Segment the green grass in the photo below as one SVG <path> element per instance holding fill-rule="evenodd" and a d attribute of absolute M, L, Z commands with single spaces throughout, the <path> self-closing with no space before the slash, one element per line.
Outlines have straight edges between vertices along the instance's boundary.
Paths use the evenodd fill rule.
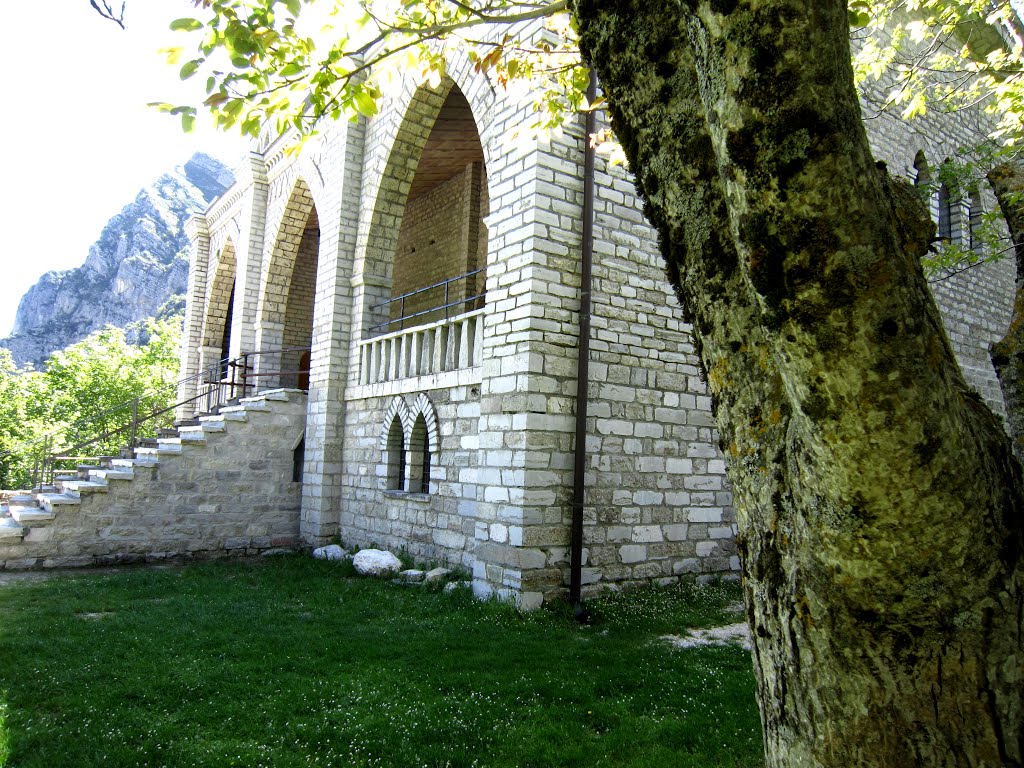
<path fill-rule="evenodd" d="M 671 649 L 658 635 L 737 620 L 723 609 L 740 596 L 734 585 L 638 591 L 590 602 L 593 625 L 576 626 L 565 607 L 522 615 L 505 604 L 476 602 L 465 590 L 444 594 L 349 577 L 344 566 L 296 556 L 241 563 L 216 562 L 171 569 L 143 569 L 0 588 L 0 765 L 14 768 L 74 766 L 563 766 L 760 766 L 762 747 L 749 654 L 738 648 Z"/>

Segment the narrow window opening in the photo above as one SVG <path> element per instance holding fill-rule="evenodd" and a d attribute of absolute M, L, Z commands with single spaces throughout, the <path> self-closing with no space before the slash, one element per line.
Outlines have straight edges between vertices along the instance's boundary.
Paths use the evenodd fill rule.
<path fill-rule="evenodd" d="M 305 442 L 303 437 L 293 451 L 292 482 L 302 482 L 303 476 Z"/>
<path fill-rule="evenodd" d="M 968 216 L 969 246 L 970 250 L 979 253 L 983 250 L 983 244 L 981 235 L 982 213 L 982 205 L 979 193 L 977 189 L 973 189 L 970 194 L 970 199 Z"/>
<path fill-rule="evenodd" d="M 387 471 L 387 490 L 405 490 L 406 462 L 406 453 L 405 438 L 400 419 L 396 416 L 393 420 L 389 429 L 387 441 L 387 455 L 386 459 Z"/>
<path fill-rule="evenodd" d="M 422 454 L 422 465 L 421 472 L 420 493 L 429 494 L 430 468 L 430 454 L 428 450 L 424 450 Z"/>
<path fill-rule="evenodd" d="M 953 218 L 952 201 L 949 189 L 945 183 L 939 186 L 938 195 L 938 237 L 944 240 L 948 241 L 952 240 L 953 232 Z"/>
<path fill-rule="evenodd" d="M 430 470 L 430 449 L 426 423 L 422 413 L 417 416 L 414 423 L 410 439 L 409 449 L 410 459 L 410 490 L 418 493 L 429 494 Z"/>

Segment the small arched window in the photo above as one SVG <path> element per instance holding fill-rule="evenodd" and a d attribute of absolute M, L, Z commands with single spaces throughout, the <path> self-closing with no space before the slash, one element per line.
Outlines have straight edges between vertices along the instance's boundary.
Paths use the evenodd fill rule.
<path fill-rule="evenodd" d="M 405 437 L 400 418 L 396 415 L 392 420 L 387 435 L 387 445 L 385 463 L 387 470 L 387 490 L 406 490 L 406 452 Z"/>
<path fill-rule="evenodd" d="M 421 413 L 415 418 L 409 444 L 409 473 L 410 477 L 409 488 L 411 492 L 429 494 L 431 452 L 425 416 Z"/>
<path fill-rule="evenodd" d="M 973 188 L 970 192 L 968 215 L 968 225 L 969 249 L 977 253 L 981 253 L 983 249 L 983 244 L 981 234 L 982 217 L 983 211 L 981 197 L 977 188 Z"/>
<path fill-rule="evenodd" d="M 944 183 L 939 186 L 938 193 L 938 237 L 946 241 L 951 241 L 953 238 L 953 205 L 952 196 L 947 185 Z"/>

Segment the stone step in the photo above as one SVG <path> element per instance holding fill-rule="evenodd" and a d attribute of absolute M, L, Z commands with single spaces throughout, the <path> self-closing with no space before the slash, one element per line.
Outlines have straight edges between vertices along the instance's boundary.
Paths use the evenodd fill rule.
<path fill-rule="evenodd" d="M 260 397 L 268 401 L 289 402 L 290 398 L 288 390 L 282 389 L 277 389 L 275 390 L 271 390 L 261 393 Z"/>
<path fill-rule="evenodd" d="M 136 460 L 156 460 L 159 456 L 164 455 L 181 454 L 182 450 L 180 442 L 173 444 L 161 444 L 155 447 L 139 447 L 135 449 L 135 456 Z"/>
<path fill-rule="evenodd" d="M 60 489 L 64 494 L 81 494 L 106 493 L 109 487 L 105 481 L 91 480 L 64 480 L 59 483 Z"/>
<path fill-rule="evenodd" d="M 78 494 L 62 493 L 41 493 L 36 497 L 42 511 L 52 514 L 49 520 L 59 507 L 64 506 L 73 506 L 81 504 L 81 498 Z"/>
<path fill-rule="evenodd" d="M 266 411 L 270 408 L 266 403 L 267 400 L 272 398 L 266 396 L 268 392 L 260 392 L 259 394 L 255 394 L 248 397 L 239 397 L 239 404 L 250 410 L 262 411 Z M 254 405 L 256 408 L 252 409 Z"/>
<path fill-rule="evenodd" d="M 20 539 L 24 536 L 25 528 L 12 518 L 0 519 L 0 540 L 8 540 L 16 538 Z"/>
<path fill-rule="evenodd" d="M 98 481 L 104 481 L 108 482 L 114 480 L 132 480 L 134 477 L 134 470 L 132 466 L 118 466 L 107 469 L 101 469 L 93 470 L 90 474 L 90 479 Z"/>
<path fill-rule="evenodd" d="M 181 453 L 182 441 L 180 437 L 176 437 L 172 438 L 159 438 L 157 442 L 157 449 L 162 452 Z"/>
<path fill-rule="evenodd" d="M 192 444 L 205 444 L 206 440 L 206 434 L 202 426 L 192 426 L 188 427 L 180 427 L 178 431 L 179 435 L 179 440 L 181 444 L 187 443 Z"/>
<path fill-rule="evenodd" d="M 206 416 L 200 417 L 200 426 L 205 433 L 224 432 L 226 428 L 224 422 L 224 418 L 218 415 L 210 415 Z"/>
<path fill-rule="evenodd" d="M 239 406 L 249 411 L 269 411 L 270 407 L 267 402 L 268 398 L 263 394 L 239 399 Z"/>
<path fill-rule="evenodd" d="M 38 525 L 42 523 L 46 523 L 53 520 L 55 515 L 52 509 L 44 509 L 34 506 L 29 507 L 12 507 L 11 512 L 12 519 L 18 523 L 26 525 Z"/>
<path fill-rule="evenodd" d="M 227 421 L 246 422 L 248 419 L 245 406 L 229 406 L 228 408 L 222 409 L 218 415 L 221 420 L 225 422 Z"/>

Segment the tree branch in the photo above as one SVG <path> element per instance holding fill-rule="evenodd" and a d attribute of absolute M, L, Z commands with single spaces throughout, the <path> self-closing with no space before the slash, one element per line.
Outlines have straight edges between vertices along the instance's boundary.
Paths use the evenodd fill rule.
<path fill-rule="evenodd" d="M 112 21 L 118 25 L 122 30 L 125 29 L 124 18 L 124 14 L 126 3 L 123 1 L 119 12 L 115 14 L 114 9 L 107 0 L 100 0 L 102 6 L 95 0 L 90 0 L 90 4 L 99 15 L 104 18 Z"/>

